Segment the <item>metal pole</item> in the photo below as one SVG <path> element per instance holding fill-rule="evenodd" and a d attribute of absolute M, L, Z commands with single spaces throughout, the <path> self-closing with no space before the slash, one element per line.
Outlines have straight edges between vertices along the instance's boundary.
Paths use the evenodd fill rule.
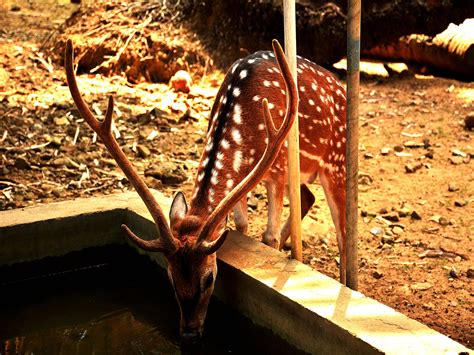
<path fill-rule="evenodd" d="M 292 258 L 302 261 L 301 225 L 300 182 L 299 136 L 298 120 L 296 118 L 288 137 L 288 175 L 289 191 L 290 213 L 290 228 L 292 252 Z M 284 32 L 285 52 L 295 83 L 297 84 L 296 36 L 296 21 L 295 0 L 283 0 Z"/>
<path fill-rule="evenodd" d="M 357 254 L 358 226 L 358 131 L 359 109 L 359 75 L 360 53 L 360 32 L 361 10 L 361 0 L 348 0 L 347 50 L 347 101 L 346 120 L 347 124 L 346 167 L 346 274 L 346 285 L 354 290 L 358 290 L 358 252 Z"/>

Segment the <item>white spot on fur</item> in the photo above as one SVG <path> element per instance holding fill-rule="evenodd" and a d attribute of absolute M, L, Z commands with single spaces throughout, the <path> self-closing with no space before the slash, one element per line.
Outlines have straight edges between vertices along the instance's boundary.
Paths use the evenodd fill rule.
<path fill-rule="evenodd" d="M 252 100 L 257 102 L 258 101 L 260 100 L 260 96 L 259 95 L 255 95 L 252 99 Z"/>
<path fill-rule="evenodd" d="M 233 129 L 231 133 L 233 139 L 237 144 L 241 144 L 242 142 L 242 137 L 239 130 L 235 129 Z"/>
<path fill-rule="evenodd" d="M 269 81 L 265 80 L 264 79 L 263 84 L 265 87 L 269 87 L 271 84 Z"/>
<path fill-rule="evenodd" d="M 229 140 L 228 142 L 226 139 L 222 139 L 220 144 L 223 149 L 228 149 L 230 146 Z"/>
<path fill-rule="evenodd" d="M 239 88 L 237 88 L 237 87 L 233 89 L 233 95 L 234 97 L 238 97 L 239 96 L 241 92 Z"/>
<path fill-rule="evenodd" d="M 239 74 L 240 79 L 243 79 L 247 77 L 248 73 L 248 71 L 244 69 L 245 70 L 242 70 Z"/>
<path fill-rule="evenodd" d="M 315 104 L 315 102 L 311 99 L 308 100 L 308 101 L 310 105 L 314 106 Z"/>
<path fill-rule="evenodd" d="M 243 156 L 242 151 L 235 151 L 233 163 L 233 167 L 234 171 L 239 172 L 240 168 L 242 164 Z"/>
<path fill-rule="evenodd" d="M 240 124 L 242 123 L 241 114 L 241 106 L 238 104 L 237 104 L 234 106 L 233 119 L 236 124 Z"/>

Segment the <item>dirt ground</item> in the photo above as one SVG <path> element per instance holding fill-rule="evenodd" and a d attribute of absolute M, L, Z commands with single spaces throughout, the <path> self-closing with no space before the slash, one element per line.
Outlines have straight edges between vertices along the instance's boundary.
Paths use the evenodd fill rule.
<path fill-rule="evenodd" d="M 474 266 L 472 259 L 474 223 L 474 177 L 472 163 L 474 155 L 473 131 L 465 128 L 464 118 L 473 113 L 474 84 L 430 76 L 415 76 L 408 73 L 388 75 L 382 64 L 366 63 L 362 68 L 360 119 L 359 230 L 359 283 L 360 291 L 445 334 L 471 348 L 474 342 L 473 288 Z M 77 6 L 66 2 L 40 9 L 25 1 L 5 1 L 0 10 L 0 209 L 20 208 L 36 204 L 129 190 L 130 186 L 102 146 L 74 109 L 66 84 L 63 68 L 51 63 L 40 49 L 43 42 Z M 107 94 L 114 95 L 117 105 L 115 112 L 116 137 L 149 185 L 171 197 L 178 189 L 190 195 L 207 127 L 207 119 L 224 72 L 201 68 L 189 94 L 172 91 L 168 84 L 130 83 L 125 76 L 80 75 L 78 85 L 98 116 L 105 112 Z M 336 279 L 338 255 L 334 227 L 320 186 L 317 182 L 310 187 L 317 197 L 315 205 L 303 222 L 304 262 Z M 258 187 L 249 200 L 250 234 L 258 239 L 265 227 L 266 201 L 264 188 Z"/>

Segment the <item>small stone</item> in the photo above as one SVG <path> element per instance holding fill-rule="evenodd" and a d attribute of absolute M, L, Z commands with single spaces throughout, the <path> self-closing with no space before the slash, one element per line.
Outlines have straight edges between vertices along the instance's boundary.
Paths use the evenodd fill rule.
<path fill-rule="evenodd" d="M 399 222 L 400 220 L 400 218 L 398 212 L 394 211 L 387 213 L 382 215 L 383 218 L 389 221 L 394 222 Z"/>
<path fill-rule="evenodd" d="M 394 244 L 394 240 L 392 236 L 384 235 L 382 237 L 382 243 L 385 244 Z"/>
<path fill-rule="evenodd" d="M 58 126 L 62 126 L 67 125 L 69 124 L 69 120 L 65 117 L 64 116 L 62 117 L 55 117 L 54 119 L 54 123 Z"/>
<path fill-rule="evenodd" d="M 403 218 L 403 217 L 407 217 L 410 214 L 411 210 L 409 207 L 403 207 L 399 209 L 398 210 L 399 216 Z"/>
<path fill-rule="evenodd" d="M 63 139 L 61 137 L 55 136 L 51 139 L 51 144 L 56 147 L 57 147 L 61 146 L 62 142 Z"/>
<path fill-rule="evenodd" d="M 20 6 L 16 5 L 12 5 L 10 9 L 10 11 L 15 12 L 17 12 L 21 10 Z"/>
<path fill-rule="evenodd" d="M 408 141 L 404 143 L 404 146 L 408 148 L 419 148 L 424 147 L 424 143 L 420 142 L 410 141 Z"/>
<path fill-rule="evenodd" d="M 467 204 L 466 201 L 460 200 L 455 200 L 454 203 L 455 206 L 458 207 L 463 207 Z"/>
<path fill-rule="evenodd" d="M 185 173 L 182 168 L 171 162 L 166 162 L 155 165 L 149 168 L 145 171 L 145 176 L 151 176 L 162 181 L 163 184 L 168 185 L 176 185 L 186 181 L 187 177 Z"/>
<path fill-rule="evenodd" d="M 400 226 L 396 226 L 392 228 L 392 232 L 396 235 L 400 235 L 404 232 L 403 228 L 399 227 Z"/>
<path fill-rule="evenodd" d="M 151 154 L 150 149 L 145 146 L 140 144 L 138 145 L 137 146 L 137 152 L 139 157 L 143 158 L 147 158 Z"/>
<path fill-rule="evenodd" d="M 411 288 L 411 289 L 419 291 L 424 291 L 429 289 L 433 287 L 433 284 L 429 282 L 422 282 L 420 283 L 416 283 L 410 286 Z"/>
<path fill-rule="evenodd" d="M 383 207 L 381 208 L 380 208 L 379 212 L 380 214 L 384 214 L 388 213 L 388 212 L 387 208 Z"/>
<path fill-rule="evenodd" d="M 474 277 L 474 270 L 473 268 L 469 268 L 466 272 L 466 276 L 471 279 L 473 279 Z"/>
<path fill-rule="evenodd" d="M 454 307 L 458 306 L 458 302 L 454 300 L 450 301 L 449 305 L 453 307 Z"/>
<path fill-rule="evenodd" d="M 458 156 L 453 156 L 448 158 L 449 162 L 454 165 L 459 165 L 463 163 L 464 162 L 462 157 Z"/>
<path fill-rule="evenodd" d="M 2 168 L 0 170 L 0 176 L 4 176 L 9 174 L 10 172 L 10 171 L 6 166 L 2 166 Z"/>
<path fill-rule="evenodd" d="M 446 226 L 450 224 L 450 222 L 447 218 L 443 217 L 440 217 L 439 222 L 440 225 L 442 226 Z"/>
<path fill-rule="evenodd" d="M 468 156 L 468 154 L 457 149 L 452 149 L 451 151 L 453 155 L 454 156 L 458 156 L 463 157 L 463 158 Z"/>
<path fill-rule="evenodd" d="M 413 210 L 410 215 L 411 218 L 415 220 L 421 220 L 422 218 L 422 216 L 415 210 Z"/>
<path fill-rule="evenodd" d="M 39 123 L 34 123 L 31 127 L 32 130 L 35 131 L 39 131 L 43 129 L 43 126 Z"/>
<path fill-rule="evenodd" d="M 57 197 L 61 197 L 61 190 L 57 188 L 56 188 L 51 191 L 54 196 Z"/>
<path fill-rule="evenodd" d="M 406 173 L 413 173 L 422 168 L 423 165 L 420 163 L 410 163 L 405 165 L 405 169 Z"/>
<path fill-rule="evenodd" d="M 468 130 L 474 130 L 474 112 L 472 112 L 466 116 L 464 120 L 465 129 Z"/>
<path fill-rule="evenodd" d="M 435 158 L 434 157 L 434 152 L 433 150 L 429 150 L 425 153 L 425 157 L 431 159 Z"/>
<path fill-rule="evenodd" d="M 379 279 L 383 277 L 383 273 L 382 272 L 378 270 L 374 270 L 372 274 L 372 275 L 375 279 Z"/>
<path fill-rule="evenodd" d="M 451 268 L 449 272 L 450 277 L 454 278 L 458 278 L 459 276 L 458 272 L 454 266 L 452 267 Z"/>
<path fill-rule="evenodd" d="M 431 310 L 435 309 L 435 305 L 433 303 L 429 302 L 424 304 L 421 306 L 425 309 Z"/>
<path fill-rule="evenodd" d="M 382 246 L 382 250 L 386 250 L 394 248 L 391 246 L 393 245 L 387 244 L 389 243 L 384 243 Z"/>
<path fill-rule="evenodd" d="M 369 153 L 365 153 L 364 156 L 365 159 L 372 159 L 374 157 L 373 154 Z"/>
<path fill-rule="evenodd" d="M 399 152 L 401 152 L 405 149 L 404 148 L 402 145 L 398 145 L 394 147 L 394 151 Z"/>
<path fill-rule="evenodd" d="M 388 155 L 391 151 L 391 148 L 387 147 L 385 147 L 381 149 L 380 154 L 384 156 Z"/>
<path fill-rule="evenodd" d="M 456 183 L 453 182 L 448 184 L 448 191 L 453 192 L 455 192 L 459 190 L 460 189 Z"/>
<path fill-rule="evenodd" d="M 252 196 L 248 198 L 247 203 L 248 207 L 254 210 L 257 210 L 258 206 L 258 199 L 254 196 Z"/>
<path fill-rule="evenodd" d="M 21 157 L 17 157 L 14 164 L 15 167 L 22 170 L 27 170 L 31 169 L 31 165 L 29 163 L 25 158 Z"/>
<path fill-rule="evenodd" d="M 51 165 L 58 167 L 63 166 L 67 166 L 65 167 L 72 166 L 70 158 L 60 157 L 55 159 L 51 162 Z"/>
<path fill-rule="evenodd" d="M 380 227 L 374 227 L 370 229 L 370 233 L 375 236 L 379 236 L 383 235 L 384 232 L 382 228 Z"/>

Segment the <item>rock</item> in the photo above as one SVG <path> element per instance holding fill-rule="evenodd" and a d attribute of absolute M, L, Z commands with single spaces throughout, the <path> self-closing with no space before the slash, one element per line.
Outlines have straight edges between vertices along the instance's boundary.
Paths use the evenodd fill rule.
<path fill-rule="evenodd" d="M 21 7 L 17 5 L 12 5 L 10 9 L 10 11 L 15 12 L 17 12 L 21 10 Z"/>
<path fill-rule="evenodd" d="M 137 146 L 137 152 L 139 157 L 143 158 L 147 158 L 151 153 L 149 149 L 145 146 L 140 144 L 138 145 Z"/>
<path fill-rule="evenodd" d="M 455 267 L 454 266 L 452 267 L 451 268 L 449 272 L 450 277 L 454 278 L 458 278 L 459 276 L 459 274 Z"/>
<path fill-rule="evenodd" d="M 402 145 L 398 145 L 394 147 L 394 151 L 397 152 L 401 152 L 405 149 L 404 148 Z"/>
<path fill-rule="evenodd" d="M 375 279 L 379 279 L 383 277 L 383 273 L 382 272 L 378 270 L 374 270 L 372 274 L 372 275 Z"/>
<path fill-rule="evenodd" d="M 388 213 L 388 212 L 387 208 L 383 207 L 381 209 L 380 207 L 379 214 L 384 214 Z"/>
<path fill-rule="evenodd" d="M 452 149 L 451 151 L 453 155 L 454 156 L 458 156 L 463 157 L 463 158 L 468 156 L 468 154 L 457 149 Z"/>
<path fill-rule="evenodd" d="M 405 164 L 405 169 L 406 173 L 413 173 L 420 169 L 423 165 L 422 164 L 418 162 L 419 163 L 410 163 L 406 165 Z"/>
<path fill-rule="evenodd" d="M 54 159 L 51 163 L 51 165 L 58 167 L 62 166 L 71 167 L 73 166 L 70 159 L 65 157 L 61 157 Z"/>
<path fill-rule="evenodd" d="M 56 197 L 61 197 L 61 190 L 57 188 L 54 189 L 50 192 Z"/>
<path fill-rule="evenodd" d="M 391 244 L 385 243 L 382 245 L 382 250 L 388 250 L 393 248 L 393 246 Z"/>
<path fill-rule="evenodd" d="M 424 309 L 433 310 L 435 309 L 435 305 L 433 303 L 429 302 L 422 305 L 422 306 Z"/>
<path fill-rule="evenodd" d="M 474 112 L 472 112 L 466 116 L 464 120 L 465 129 L 470 130 L 474 130 Z"/>
<path fill-rule="evenodd" d="M 404 143 L 404 146 L 408 148 L 420 148 L 425 146 L 426 145 L 422 142 L 408 141 Z"/>
<path fill-rule="evenodd" d="M 70 123 L 68 119 L 66 117 L 62 116 L 63 117 L 56 117 L 54 118 L 54 122 L 57 126 L 61 126 L 68 125 Z"/>
<path fill-rule="evenodd" d="M 448 184 L 448 191 L 452 192 L 456 192 L 457 191 L 460 189 L 456 183 L 452 182 Z"/>
<path fill-rule="evenodd" d="M 454 165 L 459 165 L 463 163 L 464 162 L 462 157 L 458 156 L 453 156 L 448 158 L 449 162 Z"/>
<path fill-rule="evenodd" d="M 56 147 L 57 147 L 61 146 L 63 138 L 62 140 L 62 138 L 58 136 L 53 136 L 51 140 L 51 144 Z"/>
<path fill-rule="evenodd" d="M 385 147 L 381 149 L 380 154 L 384 156 L 388 155 L 391 151 L 391 148 L 387 147 Z"/>
<path fill-rule="evenodd" d="M 186 181 L 187 177 L 185 173 L 182 168 L 171 162 L 164 162 L 159 165 L 155 165 L 149 168 L 145 172 L 145 176 L 151 176 L 162 181 L 163 184 L 168 185 L 176 185 Z"/>
<path fill-rule="evenodd" d="M 0 176 L 4 176 L 9 174 L 10 173 L 9 169 L 5 166 L 2 166 L 1 170 L 0 168 Z"/>
<path fill-rule="evenodd" d="M 365 159 L 372 159 L 374 157 L 373 154 L 369 153 L 365 153 L 364 156 Z"/>
<path fill-rule="evenodd" d="M 455 206 L 458 207 L 464 207 L 467 203 L 466 201 L 460 200 L 455 200 L 454 203 Z"/>
<path fill-rule="evenodd" d="M 384 235 L 383 235 L 381 239 L 383 244 L 385 245 L 386 244 L 394 244 L 394 240 L 392 236 Z"/>
<path fill-rule="evenodd" d="M 374 227 L 370 229 L 370 233 L 375 236 L 382 236 L 384 234 L 384 230 L 380 227 Z"/>
<path fill-rule="evenodd" d="M 422 282 L 420 283 L 416 283 L 410 286 L 411 289 L 413 290 L 420 291 L 424 291 L 429 289 L 433 287 L 433 284 L 429 282 Z"/>
<path fill-rule="evenodd" d="M 400 220 L 398 212 L 394 211 L 387 213 L 382 215 L 383 218 L 389 221 L 394 222 L 399 222 Z"/>
<path fill-rule="evenodd" d="M 27 170 L 31 169 L 31 165 L 29 163 L 25 158 L 21 157 L 17 157 L 15 160 L 14 166 L 19 169 L 23 170 Z"/>
<path fill-rule="evenodd" d="M 252 209 L 253 210 L 257 210 L 258 206 L 258 200 L 253 194 L 252 196 L 248 198 L 247 203 L 248 207 Z"/>
<path fill-rule="evenodd" d="M 440 217 L 439 222 L 440 225 L 442 226 L 446 226 L 450 224 L 450 222 L 447 218 L 443 217 Z"/>
<path fill-rule="evenodd" d="M 182 70 L 178 70 L 173 76 L 170 80 L 170 85 L 174 90 L 179 91 L 186 93 L 189 93 L 190 90 L 192 85 L 192 79 L 190 75 L 187 71 Z"/>
<path fill-rule="evenodd" d="M 410 215 L 411 218 L 415 220 L 421 220 L 422 218 L 422 216 L 415 210 L 413 210 Z"/>
<path fill-rule="evenodd" d="M 425 153 L 425 157 L 431 159 L 435 158 L 434 157 L 434 152 L 433 150 L 429 150 Z"/>
<path fill-rule="evenodd" d="M 399 216 L 403 218 L 403 217 L 407 217 L 410 214 L 411 210 L 409 207 L 403 207 L 399 209 L 398 210 Z"/>
<path fill-rule="evenodd" d="M 471 279 L 473 279 L 474 277 L 474 270 L 473 268 L 469 268 L 466 272 L 466 276 Z"/>
<path fill-rule="evenodd" d="M 403 228 L 399 227 L 400 226 L 396 226 L 392 228 L 392 232 L 396 235 L 400 235 L 404 232 Z"/>

